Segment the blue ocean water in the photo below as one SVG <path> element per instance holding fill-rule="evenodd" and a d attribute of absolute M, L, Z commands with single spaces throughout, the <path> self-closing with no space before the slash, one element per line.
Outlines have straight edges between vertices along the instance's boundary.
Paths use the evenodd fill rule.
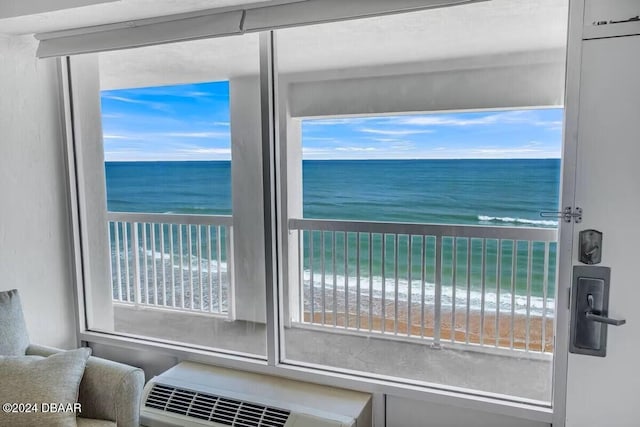
<path fill-rule="evenodd" d="M 560 159 L 528 159 L 486 160 L 471 159 L 467 160 L 361 160 L 303 161 L 303 190 L 304 218 L 315 218 L 407 222 L 555 227 L 558 221 L 540 219 L 539 211 L 557 211 L 559 197 Z M 231 163 L 226 161 L 198 162 L 106 162 L 107 201 L 108 211 L 207 214 L 231 214 Z"/>
<path fill-rule="evenodd" d="M 558 211 L 560 171 L 560 159 L 527 159 L 485 160 L 472 159 L 468 160 L 363 160 L 303 161 L 303 209 L 305 218 L 478 225 L 538 227 L 556 227 L 558 221 L 540 218 L 539 211 Z M 231 215 L 231 163 L 227 161 L 191 162 L 106 162 L 107 201 L 108 211 Z M 528 247 L 525 241 L 516 244 L 516 272 L 514 286 L 518 295 L 526 295 L 528 286 L 534 298 L 529 304 L 542 307 L 543 284 L 547 283 L 546 295 L 554 295 L 556 244 L 551 245 L 549 255 L 549 273 L 544 281 L 544 246 L 536 243 L 532 246 L 531 263 L 528 268 Z M 497 276 L 498 242 L 487 239 L 485 299 L 495 306 Z M 482 266 L 480 241 L 471 242 L 472 263 L 470 286 L 476 293 L 472 299 L 480 301 Z M 450 295 L 453 281 L 452 239 L 443 241 L 443 297 Z M 500 249 L 503 258 L 500 288 L 505 287 L 501 299 L 509 297 L 513 248 L 508 241 Z M 402 236 L 398 243 L 400 276 L 404 276 L 404 294 L 408 293 L 408 237 Z M 466 242 L 461 240 L 457 247 L 458 266 L 456 287 L 465 286 L 466 276 Z M 348 268 L 335 267 L 339 282 L 356 275 L 357 258 L 354 250 L 349 249 L 346 255 Z M 329 237 L 316 232 L 314 236 L 313 260 L 314 274 L 319 270 L 323 260 L 320 241 Z M 324 265 L 328 276 L 333 276 L 331 244 L 325 239 Z M 376 288 L 380 288 L 381 262 L 374 261 L 371 270 L 377 281 Z M 337 259 L 344 259 L 343 247 L 344 236 L 337 235 Z M 410 258 L 419 259 L 421 245 L 418 241 L 412 248 Z M 372 251 L 379 253 L 381 246 L 381 236 L 372 239 Z M 394 271 L 393 254 L 388 253 L 386 270 Z M 420 263 L 415 261 L 411 270 L 414 278 L 420 275 Z M 311 280 L 309 259 L 305 256 L 306 283 Z M 387 252 L 394 249 L 393 235 L 386 240 Z M 368 240 L 365 235 L 361 245 L 363 254 L 368 252 Z M 354 248 L 356 235 L 349 234 L 349 248 Z M 526 297 L 519 298 L 517 306 L 526 308 Z M 365 256 L 360 264 L 367 272 L 368 262 Z M 527 268 L 532 269 L 531 283 L 527 283 Z M 428 262 L 427 269 L 434 272 L 435 266 Z M 413 293 L 421 284 L 411 283 Z M 432 246 L 435 242 L 429 239 L 426 246 Z M 550 307 L 554 304 L 550 299 L 546 304 Z"/>
<path fill-rule="evenodd" d="M 405 222 L 461 224 L 483 224 L 487 223 L 538 226 L 554 226 L 557 222 L 540 220 L 539 210 L 557 210 L 560 164 L 560 159 L 528 160 L 471 160 L 402 160 L 306 161 L 303 168 L 304 194 L 304 217 Z"/>
<path fill-rule="evenodd" d="M 203 162 L 196 161 L 184 162 L 166 161 L 168 162 L 106 162 L 105 167 L 107 190 L 107 210 L 115 212 L 180 213 L 192 214 L 231 215 L 231 164 L 227 161 Z"/>

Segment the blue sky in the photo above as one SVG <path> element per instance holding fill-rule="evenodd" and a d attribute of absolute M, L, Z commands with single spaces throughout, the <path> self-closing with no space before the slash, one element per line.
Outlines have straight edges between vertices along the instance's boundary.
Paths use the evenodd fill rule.
<path fill-rule="evenodd" d="M 209 83 L 104 91 L 101 94 L 105 159 L 111 161 L 162 160 L 206 160 L 231 159 L 230 145 L 229 82 Z"/>
<path fill-rule="evenodd" d="M 560 158 L 563 109 L 521 110 L 366 117 L 338 118 L 303 121 L 303 155 L 305 159 L 358 159 L 473 158 Z M 230 160 L 230 144 L 229 89 L 228 82 L 208 83 L 107 91 L 102 91 L 102 105 L 105 157 L 107 161 L 181 160 Z"/>

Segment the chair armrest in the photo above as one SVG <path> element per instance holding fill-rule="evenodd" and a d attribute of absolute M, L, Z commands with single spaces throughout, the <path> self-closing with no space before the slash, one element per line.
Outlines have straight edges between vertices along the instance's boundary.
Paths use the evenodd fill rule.
<path fill-rule="evenodd" d="M 139 419 L 140 405 L 144 383 L 144 374 L 141 369 L 92 356 L 88 360 L 80 386 L 78 400 L 82 407 L 81 417 L 115 421 L 118 427 L 139 427 Z M 37 355 L 46 357 L 61 351 L 61 350 L 50 347 L 35 345 L 30 345 L 26 353 L 30 355 Z"/>
<path fill-rule="evenodd" d="M 145 380 L 143 370 L 126 365 L 95 357 L 90 357 L 87 363 L 84 376 L 80 385 L 79 396 L 79 401 L 82 405 L 82 417 L 116 421 L 118 427 L 139 427 L 140 403 Z"/>

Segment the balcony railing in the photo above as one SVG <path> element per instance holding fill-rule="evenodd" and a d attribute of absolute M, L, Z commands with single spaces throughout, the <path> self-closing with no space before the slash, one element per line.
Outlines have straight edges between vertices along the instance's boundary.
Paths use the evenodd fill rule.
<path fill-rule="evenodd" d="M 299 296 L 289 309 L 293 322 L 305 327 L 419 341 L 434 345 L 471 346 L 497 351 L 501 349 L 541 354 L 553 352 L 553 325 L 555 314 L 555 271 L 557 230 L 538 228 L 390 223 L 299 219 L 289 219 L 289 230 L 298 247 L 291 256 L 299 278 L 289 285 L 296 288 Z M 233 249 L 233 217 L 134 213 L 108 213 L 114 302 L 216 315 L 234 318 Z"/>
<path fill-rule="evenodd" d="M 503 349 L 510 351 L 520 350 L 532 353 L 551 353 L 553 349 L 553 322 L 555 311 L 555 272 L 557 230 L 543 228 L 497 227 L 290 219 L 289 228 L 297 253 L 299 279 L 292 286 L 298 286 L 299 304 L 293 317 L 300 325 L 332 330 L 424 341 L 438 347 L 444 344 L 488 348 L 493 352 Z"/>
<path fill-rule="evenodd" d="M 142 306 L 184 310 L 223 316 L 233 318 L 233 277 L 232 238 L 233 228 L 231 216 L 185 215 L 109 212 L 108 219 L 111 254 L 113 296 L 114 302 L 135 304 Z"/>

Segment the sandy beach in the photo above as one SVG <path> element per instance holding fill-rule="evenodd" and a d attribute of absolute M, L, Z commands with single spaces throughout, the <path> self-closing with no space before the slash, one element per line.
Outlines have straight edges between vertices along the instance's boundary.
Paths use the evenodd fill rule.
<path fill-rule="evenodd" d="M 510 312 L 500 312 L 497 317 L 495 311 L 487 312 L 482 316 L 480 310 L 470 310 L 467 323 L 466 307 L 458 307 L 455 312 L 455 326 L 453 320 L 453 313 L 450 306 L 441 310 L 441 343 L 454 341 L 461 343 L 471 343 L 508 348 L 526 349 L 537 352 L 553 352 L 554 319 L 548 317 L 543 320 L 541 316 L 530 315 L 528 325 L 526 315 L 516 313 L 512 316 Z M 424 327 L 421 326 L 423 315 L 419 304 L 413 304 L 411 308 L 411 321 L 409 325 L 408 318 L 409 310 L 406 302 L 399 304 L 397 322 L 395 318 L 395 306 L 392 302 L 385 304 L 385 317 L 382 316 L 381 303 L 378 299 L 373 305 L 372 316 L 369 316 L 368 301 L 362 300 L 361 305 L 366 304 L 359 314 L 355 308 L 349 311 L 348 326 L 352 328 L 359 328 L 363 331 L 382 332 L 384 323 L 384 332 L 413 337 L 433 337 L 434 325 L 434 306 L 424 306 Z M 321 311 L 314 311 L 312 324 L 334 326 L 334 321 L 331 307 L 328 303 L 324 318 Z M 335 323 L 337 327 L 345 327 L 345 318 L 343 305 L 338 307 Z M 312 319 L 309 311 L 305 310 L 304 320 L 308 322 Z M 527 334 L 530 342 L 527 348 Z M 544 325 L 544 343 L 543 340 L 543 323 Z"/>

